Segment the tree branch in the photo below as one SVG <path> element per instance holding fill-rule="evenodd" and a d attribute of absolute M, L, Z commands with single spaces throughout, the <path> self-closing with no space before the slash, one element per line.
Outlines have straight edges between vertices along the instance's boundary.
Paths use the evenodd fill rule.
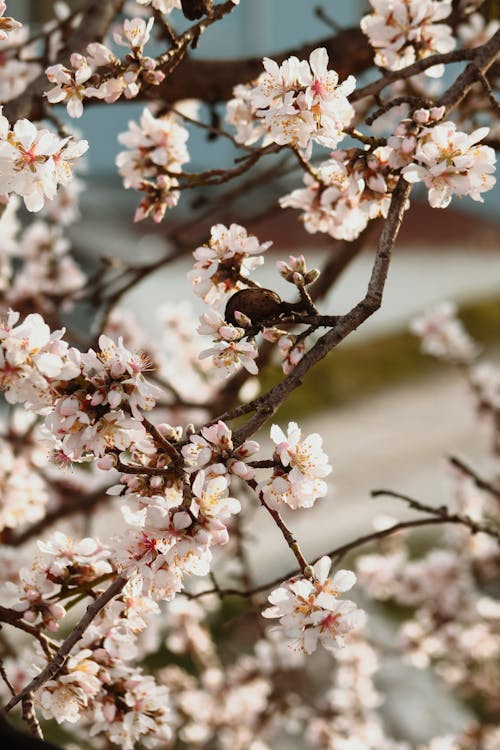
<path fill-rule="evenodd" d="M 375 312 L 380 306 L 392 250 L 398 233 L 411 188 L 412 187 L 401 178 L 393 193 L 387 218 L 380 237 L 370 280 L 365 297 L 344 316 L 340 316 L 335 327 L 322 336 L 297 365 L 288 377 L 265 394 L 246 405 L 245 409 L 256 411 L 255 415 L 241 428 L 235 432 L 233 438 L 236 445 L 240 444 L 256 432 L 279 407 L 292 391 L 301 384 L 306 373 L 321 359 Z"/>
<path fill-rule="evenodd" d="M 81 638 L 91 623 L 108 602 L 120 593 L 128 580 L 123 576 L 118 576 L 108 588 L 92 603 L 88 606 L 85 613 L 77 625 L 63 642 L 56 653 L 41 672 L 13 698 L 6 705 L 5 710 L 9 711 L 20 701 L 30 694 L 36 692 L 43 684 L 57 675 L 73 647 Z"/>

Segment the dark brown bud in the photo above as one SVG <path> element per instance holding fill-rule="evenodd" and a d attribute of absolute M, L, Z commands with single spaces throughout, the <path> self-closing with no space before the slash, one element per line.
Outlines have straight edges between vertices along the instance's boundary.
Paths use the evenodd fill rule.
<path fill-rule="evenodd" d="M 287 306 L 281 299 L 277 293 L 271 290 L 263 288 L 248 288 L 236 292 L 228 301 L 225 310 L 224 318 L 229 323 L 239 326 L 235 316 L 237 310 L 246 316 L 255 324 L 267 319 L 276 317 L 282 313 Z"/>
<path fill-rule="evenodd" d="M 212 4 L 212 0 L 181 0 L 181 4 L 183 13 L 188 20 L 196 20 L 200 18 L 211 11 Z"/>

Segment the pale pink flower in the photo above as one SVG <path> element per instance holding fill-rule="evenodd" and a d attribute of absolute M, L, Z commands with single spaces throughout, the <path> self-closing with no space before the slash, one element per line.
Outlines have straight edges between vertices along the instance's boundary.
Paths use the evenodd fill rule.
<path fill-rule="evenodd" d="M 247 103 L 249 101 L 257 118 L 264 118 L 264 129 L 269 139 L 279 144 L 290 144 L 310 152 L 313 141 L 327 147 L 334 148 L 344 135 L 344 130 L 351 122 L 354 111 L 346 98 L 355 88 L 355 78 L 351 76 L 339 85 L 337 72 L 328 70 L 328 56 L 325 48 L 318 48 L 311 53 L 308 62 L 294 57 L 287 58 L 280 66 L 273 60 L 265 57 L 263 62 L 265 70 L 250 91 L 239 89 L 229 112 L 229 117 L 239 128 L 239 139 L 250 143 L 259 133 L 253 129 Z"/>
<path fill-rule="evenodd" d="M 475 12 L 470 14 L 467 18 L 466 22 L 458 25 L 457 30 L 458 35 L 464 47 L 475 47 L 486 43 L 495 33 L 500 27 L 500 20 L 492 18 L 488 22 L 485 17 L 480 13 Z"/>
<path fill-rule="evenodd" d="M 467 363 L 472 361 L 478 354 L 478 347 L 466 331 L 461 321 L 457 318 L 455 304 L 448 302 L 443 302 L 422 316 L 411 322 L 410 331 L 421 338 L 422 351 L 427 354 L 450 361 Z"/>
<path fill-rule="evenodd" d="M 312 233 L 325 232 L 338 239 L 352 240 L 359 236 L 370 220 L 379 216 L 386 216 L 390 203 L 390 190 L 395 186 L 397 179 L 389 163 L 391 149 L 387 147 L 379 147 L 369 154 L 356 149 L 333 152 L 329 160 L 320 164 L 316 171 L 318 176 L 316 181 L 308 172 L 304 176 L 305 188 L 295 190 L 280 199 L 280 206 L 298 208 L 303 212 L 301 218 L 307 231 Z"/>
<path fill-rule="evenodd" d="M 77 654 L 70 656 L 66 663 L 64 672 L 60 672 L 55 679 L 50 680 L 45 683 L 39 693 L 39 699 L 43 715 L 46 719 L 54 718 L 60 723 L 66 721 L 70 723 L 76 723 L 81 717 L 82 712 L 86 709 L 91 699 L 96 696 L 101 687 L 101 682 L 97 675 L 100 669 L 100 665 L 90 658 L 92 654 L 91 649 L 82 649 Z"/>
<path fill-rule="evenodd" d="M 290 422 L 288 426 L 287 435 L 277 425 L 273 425 L 270 432 L 271 438 L 276 446 L 274 453 L 284 467 L 291 467 L 288 477 L 291 482 L 300 481 L 307 477 L 314 479 L 323 478 L 330 474 L 332 469 L 327 456 L 322 449 L 322 438 L 316 432 L 305 437 L 295 422 Z"/>
<path fill-rule="evenodd" d="M 258 374 L 258 368 L 255 361 L 259 353 L 255 342 L 253 341 L 222 341 L 216 344 L 211 348 L 200 353 L 200 358 L 212 357 L 213 365 L 217 368 L 216 372 L 222 377 L 229 377 L 242 366 L 253 375 Z"/>
<path fill-rule="evenodd" d="M 231 515 L 239 513 L 241 506 L 238 500 L 229 496 L 228 486 L 228 482 L 225 476 L 219 475 L 212 476 L 201 469 L 196 475 L 192 486 L 193 494 L 193 501 L 191 507 L 191 512 L 197 517 L 201 515 L 209 517 L 218 518 L 225 522 Z"/>
<path fill-rule="evenodd" d="M 208 243 L 197 248 L 193 254 L 195 262 L 193 270 L 188 273 L 188 278 L 193 286 L 194 292 L 208 304 L 214 307 L 218 307 L 228 298 L 229 294 L 246 286 L 242 278 L 248 278 L 251 272 L 264 262 L 262 255 L 270 246 L 272 242 L 260 243 L 256 236 L 250 235 L 244 227 L 236 224 L 231 224 L 229 228 L 220 223 L 211 227 L 211 236 Z"/>
<path fill-rule="evenodd" d="M 181 9 L 181 5 L 180 0 L 135 0 L 140 5 L 146 6 L 151 5 L 151 7 L 163 13 L 170 13 L 174 9 Z"/>
<path fill-rule="evenodd" d="M 67 110 L 70 117 L 77 118 L 81 117 L 83 113 L 83 105 L 82 101 L 86 94 L 86 90 L 83 84 L 92 76 L 92 70 L 88 64 L 86 58 L 74 52 L 69 59 L 74 70 L 69 69 L 60 64 L 54 65 L 47 68 L 45 72 L 49 81 L 56 84 L 55 88 L 46 93 L 47 100 L 52 104 L 63 102 L 67 102 Z"/>
<path fill-rule="evenodd" d="M 376 52 L 375 65 L 392 70 L 398 70 L 432 54 L 449 52 L 456 46 L 450 26 L 438 22 L 447 17 L 451 11 L 451 0 L 370 0 L 373 10 L 371 14 L 363 17 L 361 21 L 361 29 L 368 37 Z M 435 66 L 426 71 L 427 75 L 441 76 L 444 70 L 444 66 Z"/>
<path fill-rule="evenodd" d="M 2 17 L 6 9 L 6 3 L 2 0 L 0 3 L 0 40 L 5 40 L 8 36 L 8 32 L 13 31 L 22 27 L 22 24 L 13 18 L 11 17 Z"/>
<path fill-rule="evenodd" d="M 278 589 L 273 590 L 269 596 L 269 602 L 273 605 L 262 612 L 263 616 L 270 618 L 280 617 L 280 629 L 288 640 L 289 647 L 309 654 L 316 650 L 319 641 L 328 651 L 344 646 L 344 635 L 363 624 L 365 617 L 363 611 L 358 609 L 353 601 L 339 599 L 340 595 L 351 588 L 357 580 L 353 571 L 341 570 L 337 571 L 331 580 L 328 576 L 331 564 L 330 558 L 325 556 L 313 565 L 313 578 L 296 577 L 284 582 Z"/>
<path fill-rule="evenodd" d="M 446 208 L 454 195 L 462 196 L 467 195 L 476 201 L 483 202 L 481 193 L 492 188 L 496 180 L 491 174 L 495 168 L 495 154 L 493 148 L 476 144 L 490 132 L 487 127 L 475 129 L 470 135 L 457 130 L 454 122 L 444 122 L 433 127 L 422 129 L 414 155 L 414 162 L 404 167 L 402 173 L 405 180 L 411 183 L 423 181 L 428 189 L 429 204 L 433 207 Z"/>
<path fill-rule="evenodd" d="M 5 193 L 13 192 L 22 196 L 28 211 L 39 211 L 44 205 L 46 199 L 54 199 L 58 184 L 67 182 L 71 177 L 71 166 L 76 158 L 82 155 L 89 147 L 86 141 L 72 141 L 68 138 L 62 140 L 56 135 L 45 129 L 38 130 L 36 126 L 26 119 L 18 120 L 10 132 L 7 119 L 0 114 L 0 192 Z"/>
<path fill-rule="evenodd" d="M 125 19 L 123 23 L 113 34 L 114 41 L 118 44 L 126 47 L 130 47 L 134 54 L 142 55 L 142 49 L 149 40 L 152 27 L 155 19 L 151 16 L 147 22 L 141 18 L 137 17 L 132 19 Z"/>

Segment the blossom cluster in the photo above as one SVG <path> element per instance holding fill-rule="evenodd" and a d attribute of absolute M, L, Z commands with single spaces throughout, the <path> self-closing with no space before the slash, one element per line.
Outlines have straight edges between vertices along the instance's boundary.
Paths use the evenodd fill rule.
<path fill-rule="evenodd" d="M 39 314 L 30 314 L 18 326 L 19 314 L 11 311 L 0 332 L 0 380 L 9 404 L 23 403 L 33 412 L 46 415 L 45 424 L 54 441 L 57 458 L 64 463 L 103 456 L 108 449 L 126 450 L 134 439 L 144 450 L 148 450 L 148 442 L 139 409 L 151 409 L 161 390 L 147 382 L 142 374 L 145 364 L 138 355 L 134 355 L 119 344 L 115 344 L 105 336 L 100 337 L 100 351 L 96 352 L 92 349 L 83 354 L 62 340 L 63 330 L 52 332 Z M 77 389 L 72 381 L 79 381 Z M 107 407 L 103 414 L 102 405 Z"/>
<path fill-rule="evenodd" d="M 391 70 L 398 70 L 433 54 L 450 52 L 455 46 L 455 42 L 450 25 L 438 23 L 451 14 L 452 0 L 369 0 L 373 9 L 372 13 L 363 17 L 361 21 L 361 29 L 368 37 L 376 52 L 375 59 L 376 65 Z M 426 71 L 428 75 L 439 77 L 443 74 L 444 69 L 443 65 L 436 65 Z"/>
<path fill-rule="evenodd" d="M 388 146 L 382 146 L 366 153 L 358 148 L 333 152 L 330 159 L 320 164 L 316 171 L 317 180 L 307 171 L 304 176 L 305 187 L 295 190 L 279 199 L 283 208 L 296 208 L 302 211 L 301 219 L 307 231 L 312 233 L 321 232 L 329 234 L 337 239 L 353 240 L 361 233 L 371 219 L 387 215 L 391 193 L 398 179 L 389 162 L 391 150 Z"/>
<path fill-rule="evenodd" d="M 201 316 L 198 332 L 203 335 L 211 335 L 215 340 L 215 346 L 201 353 L 200 357 L 212 357 L 212 362 L 220 373 L 227 377 L 242 365 L 252 374 L 257 374 L 256 358 L 259 354 L 253 339 L 242 340 L 246 335 L 245 329 L 227 322 L 218 310 L 230 295 L 249 286 L 248 279 L 251 271 L 263 264 L 264 259 L 262 254 L 270 247 L 271 242 L 260 243 L 256 236 L 250 235 L 244 227 L 233 223 L 229 228 L 221 224 L 212 226 L 209 242 L 194 251 L 195 265 L 188 275 L 194 291 L 211 309 Z"/>
<path fill-rule="evenodd" d="M 68 184 L 72 177 L 72 168 L 75 161 L 87 151 L 88 143 L 84 140 L 75 140 L 70 137 L 62 139 L 55 134 L 45 129 L 39 129 L 27 119 L 18 120 L 12 130 L 6 117 L 0 114 L 0 193 L 5 194 L 15 193 L 23 197 L 26 208 L 30 211 L 40 211 L 47 199 L 55 199 L 58 186 Z"/>
<path fill-rule="evenodd" d="M 328 491 L 324 478 L 330 474 L 332 469 L 327 456 L 322 449 L 322 437 L 315 432 L 305 437 L 296 422 L 290 422 L 286 434 L 276 424 L 271 427 L 271 438 L 276 445 L 273 456 L 277 464 L 271 478 L 259 484 L 258 489 L 270 507 L 279 510 L 284 505 L 293 509 L 312 507 L 317 499 L 324 497 Z"/>
<path fill-rule="evenodd" d="M 254 86 L 238 87 L 234 90 L 235 98 L 228 103 L 227 120 L 237 128 L 236 138 L 239 142 L 249 145 L 265 134 L 265 143 L 275 143 L 281 145 L 290 145 L 310 153 L 313 141 L 328 148 L 334 148 L 342 138 L 354 115 L 354 111 L 347 98 L 356 85 L 352 75 L 340 84 L 338 74 L 328 68 L 328 55 L 325 48 L 318 48 L 311 53 L 308 62 L 291 56 L 280 65 L 268 57 L 263 60 L 265 72 L 260 75 Z"/>
<path fill-rule="evenodd" d="M 83 113 L 83 102 L 85 98 L 97 98 L 111 104 L 123 96 L 128 99 L 136 98 L 143 86 L 154 86 L 160 84 L 166 76 L 158 67 L 157 61 L 153 58 L 144 56 L 143 49 L 149 40 L 154 19 L 152 15 L 147 22 L 141 18 L 125 19 L 120 27 L 114 33 L 115 44 L 129 48 L 129 55 L 125 63 L 121 62 L 109 47 L 99 42 L 92 42 L 87 47 L 87 54 L 73 53 L 70 57 L 70 67 L 57 63 L 46 68 L 45 72 L 49 82 L 56 85 L 51 89 L 46 92 L 47 100 L 52 104 L 65 103 L 70 117 L 79 118 Z"/>
<path fill-rule="evenodd" d="M 495 155 L 492 148 L 478 143 L 489 133 L 488 128 L 479 128 L 469 135 L 457 129 L 455 124 L 448 121 L 440 122 L 444 112 L 444 107 L 434 107 L 429 110 L 421 109 L 415 111 L 412 118 L 402 121 L 387 140 L 387 145 L 364 150 L 350 149 L 332 152 L 331 158 L 318 166 L 313 177 L 309 171 L 304 174 L 305 187 L 293 191 L 280 199 L 280 206 L 302 210 L 301 218 L 307 231 L 328 233 L 337 239 L 354 240 L 372 218 L 387 215 L 391 195 L 400 175 L 409 183 L 423 182 L 428 190 L 429 203 L 433 207 L 444 208 L 449 205 L 453 195 L 468 196 L 477 201 L 483 202 L 481 194 L 494 186 Z"/>
<path fill-rule="evenodd" d="M 202 576 L 208 574 L 212 557 L 211 547 L 227 544 L 229 537 L 227 526 L 232 516 L 240 511 L 240 502 L 229 494 L 234 477 L 246 479 L 253 477 L 253 471 L 245 462 L 259 447 L 255 441 L 246 441 L 238 447 L 233 447 L 231 430 L 221 421 L 214 425 L 203 428 L 200 435 L 192 434 L 181 449 L 182 471 L 169 468 L 169 461 L 160 455 L 143 456 L 144 475 L 123 473 L 119 483 L 111 492 L 120 494 L 132 507 L 123 509 L 129 526 L 123 537 L 115 543 L 115 559 L 119 569 L 140 576 L 146 594 L 154 598 L 170 600 L 184 588 L 184 575 Z M 185 436 L 182 429 L 160 424 L 157 429 L 176 446 Z"/>
<path fill-rule="evenodd" d="M 432 663 L 439 677 L 449 686 L 465 697 L 480 695 L 487 715 L 498 706 L 498 694 L 495 688 L 499 678 L 498 665 L 500 625 L 500 608 L 490 584 L 498 577 L 498 541 L 483 532 L 473 538 L 466 528 L 454 528 L 445 533 L 443 544 L 416 559 L 411 557 L 403 538 L 394 538 L 377 552 L 359 557 L 357 568 L 359 583 L 376 599 L 395 602 L 411 610 L 399 629 L 398 641 L 408 662 L 419 669 L 425 669 Z M 498 528 L 498 502 L 486 491 L 480 490 L 471 478 L 460 472 L 453 472 L 452 490 L 456 509 L 478 523 L 486 523 L 491 529 Z M 465 742 L 462 747 L 475 747 Z"/>
<path fill-rule="evenodd" d="M 69 598 L 80 591 L 79 587 L 91 583 L 101 576 L 113 572 L 109 562 L 110 550 L 94 539 L 87 538 L 77 541 L 56 530 L 47 542 L 38 541 L 39 553 L 29 568 L 22 568 L 19 573 L 19 582 L 6 584 L 7 594 L 15 598 L 13 609 L 22 613 L 23 619 L 34 624 L 40 619 L 44 628 L 52 632 L 58 629 L 60 620 L 66 615 L 66 609 L 61 603 L 62 599 Z"/>
<path fill-rule="evenodd" d="M 488 127 L 479 128 L 470 134 L 459 131 L 454 123 L 446 121 L 428 128 L 424 127 L 418 136 L 411 164 L 403 167 L 402 174 L 405 180 L 411 183 L 423 182 L 428 190 L 429 204 L 434 207 L 443 208 L 448 206 L 453 195 L 471 197 L 474 201 L 484 202 L 481 193 L 491 189 L 496 182 L 491 173 L 495 171 L 495 153 L 491 147 L 477 144 L 490 132 Z"/>
<path fill-rule="evenodd" d="M 361 626 L 364 621 L 364 612 L 358 608 L 354 602 L 340 598 L 340 594 L 351 589 L 356 581 L 356 576 L 352 571 L 340 570 L 335 573 L 332 579 L 328 577 L 331 565 L 331 558 L 324 556 L 313 567 L 311 580 L 302 576 L 287 580 L 270 594 L 269 601 L 272 606 L 263 611 L 263 616 L 270 618 L 280 617 L 280 629 L 284 637 L 288 639 L 290 648 L 303 651 L 310 655 L 320 643 L 329 651 L 341 647 L 344 642 L 344 635 L 353 629 Z"/>
<path fill-rule="evenodd" d="M 24 26 L 15 29 L 2 39 L 0 34 L 0 53 L 2 61 L 0 65 L 0 102 L 8 102 L 19 96 L 34 79 L 41 73 L 42 69 L 38 62 L 33 62 L 34 52 L 33 45 L 28 45 L 29 29 Z"/>
<path fill-rule="evenodd" d="M 130 122 L 128 131 L 119 135 L 119 142 L 128 149 L 118 154 L 116 162 L 126 188 L 133 188 L 146 193 L 136 212 L 134 220 L 139 222 L 151 214 L 155 222 L 161 222 L 167 208 L 172 208 L 177 204 L 180 194 L 178 189 L 179 183 L 174 174 L 181 172 L 182 165 L 190 159 L 186 146 L 188 131 L 179 123 L 178 118 L 174 113 L 168 113 L 156 118 L 149 108 L 145 108 L 141 116 L 140 123 Z"/>
<path fill-rule="evenodd" d="M 156 683 L 152 676 L 129 662 L 137 658 L 140 635 L 153 623 L 151 618 L 159 613 L 158 605 L 142 593 L 136 581 L 129 581 L 119 596 L 97 615 L 79 644 L 57 675 L 45 683 L 36 695 L 36 703 L 45 718 L 86 727 L 91 736 L 103 736 L 129 750 L 133 749 L 139 741 L 149 747 L 170 738 L 172 721 L 167 688 Z M 75 598 L 87 587 L 108 576 L 110 571 L 109 550 L 94 539 L 87 538 L 77 542 L 57 531 L 47 542 L 39 542 L 40 554 L 31 568 L 21 570 L 18 583 L 5 585 L 7 593 L 20 596 L 13 608 L 22 612 L 26 621 L 36 623 L 40 620 L 42 627 L 54 632 Z M 33 666 L 27 669 L 33 674 L 43 667 L 43 657 L 37 655 Z M 143 646 L 142 654 L 149 650 Z"/>

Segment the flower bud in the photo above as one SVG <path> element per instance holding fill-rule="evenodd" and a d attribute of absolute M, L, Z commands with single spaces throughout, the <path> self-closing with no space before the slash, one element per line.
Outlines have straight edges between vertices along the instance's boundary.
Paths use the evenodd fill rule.
<path fill-rule="evenodd" d="M 319 278 L 320 274 L 320 270 L 315 268 L 313 268 L 305 274 L 304 279 L 304 284 L 307 285 L 311 284 L 317 280 Z"/>

